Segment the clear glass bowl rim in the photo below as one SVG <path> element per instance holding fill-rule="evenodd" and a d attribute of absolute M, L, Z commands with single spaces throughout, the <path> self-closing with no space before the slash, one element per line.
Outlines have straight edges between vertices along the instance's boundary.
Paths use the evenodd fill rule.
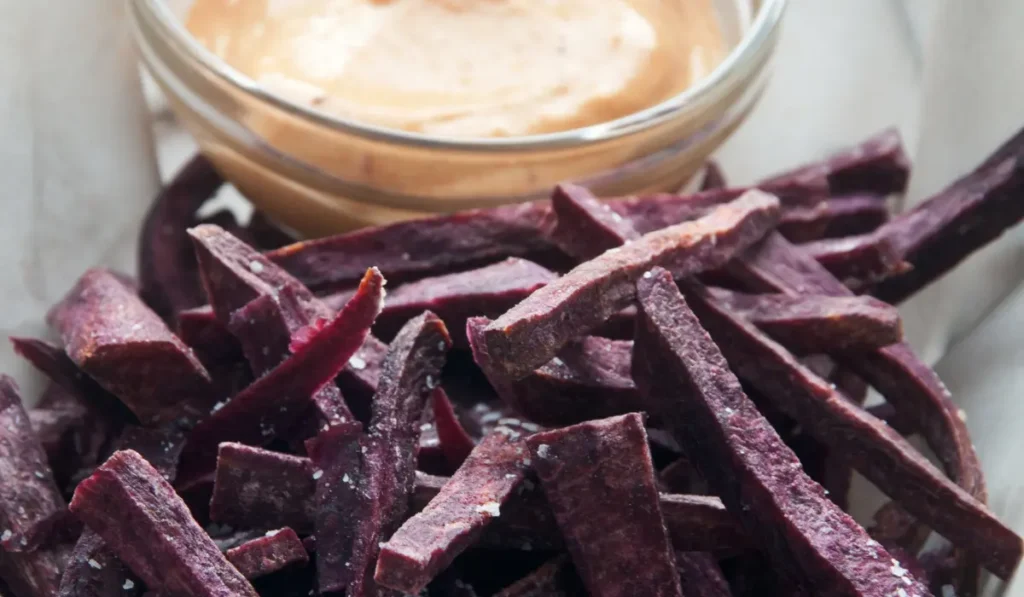
<path fill-rule="evenodd" d="M 163 0 L 128 0 L 134 18 L 146 20 L 153 24 L 172 49 L 231 86 L 290 115 L 339 132 L 372 140 L 439 150 L 496 152 L 577 147 L 617 138 L 650 129 L 674 118 L 688 109 L 713 100 L 713 92 L 721 86 L 727 84 L 731 74 L 756 64 L 762 54 L 769 48 L 789 0 L 761 0 L 756 16 L 741 41 L 711 73 L 697 84 L 658 104 L 617 119 L 589 126 L 554 133 L 503 138 L 463 138 L 435 136 L 409 132 L 373 125 L 335 116 L 285 99 L 262 88 L 253 80 L 225 62 L 197 41 Z"/>

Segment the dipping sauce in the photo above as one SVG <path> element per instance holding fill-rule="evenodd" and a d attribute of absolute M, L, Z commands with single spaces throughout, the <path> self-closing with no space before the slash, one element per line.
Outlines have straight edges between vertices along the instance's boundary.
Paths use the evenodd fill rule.
<path fill-rule="evenodd" d="M 187 26 L 200 43 L 271 92 L 338 116 L 385 127 L 439 136 L 468 138 L 521 136 L 562 131 L 612 120 L 654 105 L 677 94 L 711 72 L 728 52 L 710 0 L 195 0 Z"/>

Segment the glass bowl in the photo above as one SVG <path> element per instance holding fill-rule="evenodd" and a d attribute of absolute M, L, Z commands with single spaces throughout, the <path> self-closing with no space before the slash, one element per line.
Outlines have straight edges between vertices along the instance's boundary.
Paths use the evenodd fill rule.
<path fill-rule="evenodd" d="M 787 0 L 716 0 L 716 9 L 731 53 L 710 75 L 682 93 L 652 107 L 609 122 L 551 134 L 487 139 L 444 138 L 383 128 L 340 118 L 273 95 L 211 53 L 190 35 L 183 22 L 190 0 L 128 0 L 130 16 L 143 61 L 167 97 L 170 106 L 220 172 L 260 209 L 279 222 L 307 236 L 319 236 L 426 215 L 531 200 L 547 196 L 553 185 L 566 180 L 586 185 L 603 197 L 679 189 L 701 166 L 705 158 L 743 121 L 764 88 Z"/>

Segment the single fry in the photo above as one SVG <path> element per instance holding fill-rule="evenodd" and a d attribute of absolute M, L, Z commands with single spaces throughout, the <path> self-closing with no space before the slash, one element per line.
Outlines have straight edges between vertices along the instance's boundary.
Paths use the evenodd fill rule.
<path fill-rule="evenodd" d="M 153 590 L 169 594 L 227 597 L 243 596 L 256 597 L 257 593 L 248 582 L 224 557 L 210 538 L 193 519 L 186 506 L 163 477 L 136 452 L 129 450 L 117 452 L 89 478 L 78 485 L 70 509 L 104 540 L 123 562 Z"/>
<path fill-rule="evenodd" d="M 590 594 L 599 597 L 638 595 L 663 596 L 681 596 L 682 592 L 660 506 L 642 416 L 636 413 L 535 434 L 527 439 L 533 462 L 575 565 Z"/>
<path fill-rule="evenodd" d="M 195 355 L 140 298 L 117 277 L 107 270 L 93 269 L 85 273 L 59 304 L 50 311 L 46 319 L 61 335 L 67 354 L 76 365 L 122 401 L 143 421 L 153 423 L 170 420 L 182 415 L 183 405 L 188 397 L 208 394 L 211 390 L 211 376 Z"/>
<path fill-rule="evenodd" d="M 487 326 L 483 335 L 495 374 L 514 379 L 522 378 L 551 359 L 572 338 L 586 333 L 632 302 L 635 295 L 634 281 L 653 266 L 665 265 L 680 277 L 715 268 L 725 263 L 736 253 L 758 240 L 775 223 L 778 213 L 778 199 L 763 193 L 751 191 L 735 201 L 720 207 L 704 218 L 657 231 L 578 266 L 564 276 L 540 289 Z"/>
<path fill-rule="evenodd" d="M 501 427 L 485 438 L 425 509 L 404 523 L 382 547 L 377 562 L 375 580 L 380 585 L 409 594 L 418 593 L 458 555 L 477 540 L 491 520 L 499 517 L 502 508 L 523 480 L 529 458 L 519 432 L 507 427 Z"/>

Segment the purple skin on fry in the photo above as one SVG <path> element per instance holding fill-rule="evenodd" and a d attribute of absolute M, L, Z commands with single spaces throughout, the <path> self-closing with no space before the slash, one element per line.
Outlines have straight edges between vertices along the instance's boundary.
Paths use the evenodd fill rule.
<path fill-rule="evenodd" d="M 571 184 L 563 184 L 555 187 L 551 199 L 551 208 L 556 222 L 550 234 L 551 239 L 565 253 L 579 260 L 587 260 L 608 250 L 620 246 L 623 238 L 634 240 L 641 236 L 631 223 L 584 187 Z M 585 214 L 591 219 L 582 230 L 575 225 Z"/>
<path fill-rule="evenodd" d="M 379 524 L 381 514 L 374 504 L 361 501 L 359 491 L 367 488 L 361 460 L 361 426 L 352 423 L 331 427 L 307 442 L 307 450 L 311 455 L 314 471 L 310 476 L 315 485 L 312 499 L 314 536 L 318 537 L 316 562 L 318 582 L 322 592 L 343 591 L 351 582 L 355 572 L 351 567 L 359 546 L 360 522 Z"/>
<path fill-rule="evenodd" d="M 757 241 L 776 223 L 780 204 L 775 197 L 756 191 L 749 191 L 738 199 L 720 207 L 701 219 L 656 231 L 580 265 L 564 276 L 540 289 L 487 326 L 483 334 L 493 373 L 514 380 L 525 376 L 554 357 L 567 342 L 600 325 L 609 317 L 629 305 L 635 296 L 635 282 L 644 272 L 656 265 L 666 266 L 681 277 L 721 266 L 735 254 Z"/>
<path fill-rule="evenodd" d="M 870 350 L 902 341 L 902 328 L 898 311 L 890 305 L 867 296 L 837 297 L 810 295 L 795 296 L 783 294 L 744 294 L 717 288 L 706 289 L 717 302 L 749 320 L 788 348 L 802 354 L 811 354 Z"/>
<path fill-rule="evenodd" d="M 317 509 L 315 500 L 316 482 L 314 475 L 318 469 L 309 458 L 280 453 L 240 444 L 226 443 L 220 445 L 217 469 L 210 506 L 210 519 L 217 523 L 234 527 L 252 528 L 289 526 L 303 533 L 312 532 Z M 423 474 L 417 471 L 415 487 L 410 506 L 419 511 L 436 495 L 448 478 Z M 340 433 L 341 437 L 351 436 L 352 427 L 346 427 Z M 323 433 L 318 439 L 310 440 L 314 444 L 327 436 Z"/>
<path fill-rule="evenodd" d="M 855 290 L 868 288 L 874 283 L 907 270 L 909 266 L 902 260 L 902 256 L 889 237 L 876 233 L 859 236 L 820 240 L 801 245 L 801 249 L 818 262 L 835 277 L 843 281 L 849 287 Z"/>
<path fill-rule="evenodd" d="M 462 426 L 446 393 L 443 388 L 439 387 L 433 391 L 431 400 L 434 417 L 434 424 L 443 456 L 451 470 L 457 470 L 469 456 L 475 447 L 475 443 Z"/>
<path fill-rule="evenodd" d="M 4 552 L 30 552 L 49 540 L 56 527 L 64 521 L 67 512 L 65 503 L 56 485 L 44 451 L 32 429 L 29 417 L 24 409 L 17 385 L 9 376 L 0 375 L 0 495 L 0 545 Z"/>
<path fill-rule="evenodd" d="M 317 567 L 321 591 L 346 590 L 349 597 L 363 597 L 376 594 L 379 589 L 372 578 L 380 543 L 395 531 L 406 514 L 415 481 L 415 454 L 420 436 L 420 422 L 429 394 L 440 384 L 441 372 L 452 341 L 443 323 L 434 313 L 426 312 L 407 323 L 392 342 L 383 365 L 369 428 L 365 435 L 337 436 L 333 434 L 312 440 L 311 456 L 322 473 L 317 484 L 317 502 L 316 533 L 319 537 Z M 329 546 L 323 542 L 328 538 L 332 539 Z"/>
<path fill-rule="evenodd" d="M 210 538 L 191 516 L 186 506 L 163 477 L 136 452 L 129 450 L 117 452 L 90 477 L 78 485 L 70 509 L 105 541 L 123 562 L 153 590 L 167 594 L 183 594 L 214 597 L 257 596 L 256 592 L 248 582 L 224 557 Z"/>
<path fill-rule="evenodd" d="M 538 253 L 550 253 L 552 248 L 541 233 L 540 223 L 547 213 L 547 204 L 531 203 L 484 210 L 475 210 L 363 230 L 327 238 L 296 243 L 268 253 L 268 257 L 316 292 L 327 292 L 341 290 L 355 282 L 368 264 L 374 264 L 394 283 L 491 263 L 513 256 L 528 258 Z"/>
<path fill-rule="evenodd" d="M 91 410 L 111 419 L 110 424 L 114 424 L 135 419 L 134 415 L 119 400 L 104 389 L 77 366 L 67 355 L 63 349 L 42 340 L 12 336 L 10 339 L 16 353 L 27 360 L 53 382 L 72 395 Z"/>
<path fill-rule="evenodd" d="M 417 594 L 441 571 L 451 564 L 455 557 L 475 542 L 490 522 L 500 516 L 502 507 L 522 482 L 529 458 L 519 432 L 507 427 L 501 427 L 484 439 L 424 510 L 406 521 L 382 547 L 378 558 L 375 576 L 377 584 L 409 594 Z"/>
<path fill-rule="evenodd" d="M 883 195 L 905 192 L 909 178 L 910 162 L 904 151 L 899 133 L 896 129 L 890 127 L 856 145 L 840 151 L 823 160 L 805 165 L 762 181 L 758 186 L 784 185 L 804 177 L 817 175 L 826 177 L 831 196 L 862 192 Z"/>
<path fill-rule="evenodd" d="M 313 475 L 315 468 L 309 459 L 234 443 L 224 443 L 219 446 L 216 474 L 210 508 L 210 517 L 214 522 L 242 528 L 291 527 L 303 533 L 311 531 L 315 511 L 312 499 L 316 485 Z"/>
<path fill-rule="evenodd" d="M 768 554 L 777 566 L 798 578 L 818 595 L 834 595 L 890 597 L 902 590 L 909 594 L 926 595 L 928 591 L 916 581 L 891 571 L 891 557 L 853 520 L 827 499 L 822 488 L 805 475 L 798 460 L 743 392 L 723 355 L 688 307 L 669 272 L 659 268 L 638 282 L 639 315 L 634 353 L 634 377 L 647 396 L 652 410 L 659 410 L 669 428 L 706 479 L 757 542 L 772 547 Z"/>
<path fill-rule="evenodd" d="M 85 273 L 59 304 L 50 311 L 46 320 L 61 335 L 67 355 L 81 369 L 127 405 L 142 421 L 152 423 L 174 419 L 182 414 L 183 404 L 187 398 L 208 394 L 211 390 L 211 376 L 193 353 L 142 300 L 117 277 L 107 270 L 91 269 Z"/>
<path fill-rule="evenodd" d="M 225 555 L 229 562 L 245 577 L 250 580 L 271 574 L 289 567 L 308 563 L 309 558 L 301 540 L 292 528 L 286 528 L 270 531 L 264 536 L 246 542 L 228 550 Z"/>
<path fill-rule="evenodd" d="M 140 232 L 139 245 L 138 274 L 141 288 L 139 292 L 143 299 L 155 312 L 168 321 L 172 321 L 178 312 L 201 305 L 204 298 L 195 257 L 186 229 L 194 223 L 194 215 L 201 205 L 214 195 L 224 182 L 205 157 L 198 155 L 191 160 L 157 196 L 146 217 Z"/>
<path fill-rule="evenodd" d="M 453 333 L 453 341 L 456 347 L 466 347 L 466 340 L 463 334 L 466 320 L 473 316 L 496 317 L 544 285 L 557 278 L 556 274 L 538 265 L 523 259 L 513 257 L 479 269 L 423 279 L 407 283 L 389 291 L 387 302 L 373 330 L 380 338 L 391 339 L 406 321 L 426 310 L 430 310 L 439 316 Z M 343 292 L 323 298 L 324 302 L 330 307 L 342 304 L 350 292 Z"/>
<path fill-rule="evenodd" d="M 987 166 L 983 166 L 955 182 L 946 189 L 882 226 L 876 233 L 891 240 L 902 258 L 910 263 L 913 268 L 903 274 L 884 281 L 872 291 L 875 296 L 895 304 L 899 303 L 934 281 L 979 249 L 993 241 L 1024 218 L 1024 208 L 1020 199 L 1024 189 L 1024 139 L 1015 137 L 1016 151 L 1014 156 Z"/>
<path fill-rule="evenodd" d="M 231 440 L 256 446 L 275 438 L 279 428 L 288 429 L 304 413 L 312 395 L 336 376 L 363 343 L 383 301 L 384 281 L 379 272 L 372 268 L 366 274 L 355 297 L 328 323 L 318 331 L 298 350 L 284 361 L 213 412 L 192 430 L 182 458 L 183 468 L 195 476 L 213 470 L 218 444 Z"/>
<path fill-rule="evenodd" d="M 897 502 L 891 501 L 884 504 L 873 515 L 873 525 L 867 529 L 869 534 L 876 540 L 888 549 L 898 548 L 912 554 L 918 553 L 923 546 L 929 535 L 929 530 L 921 524 Z"/>
<path fill-rule="evenodd" d="M 704 176 L 701 183 L 700 190 L 705 191 L 720 189 L 728 186 L 726 177 L 722 168 L 715 160 L 708 160 L 705 165 Z"/>
<path fill-rule="evenodd" d="M 635 413 L 536 434 L 527 439 L 533 462 L 575 565 L 590 594 L 599 597 L 622 597 L 634 595 L 682 596 L 667 530 L 663 521 L 642 416 Z"/>

